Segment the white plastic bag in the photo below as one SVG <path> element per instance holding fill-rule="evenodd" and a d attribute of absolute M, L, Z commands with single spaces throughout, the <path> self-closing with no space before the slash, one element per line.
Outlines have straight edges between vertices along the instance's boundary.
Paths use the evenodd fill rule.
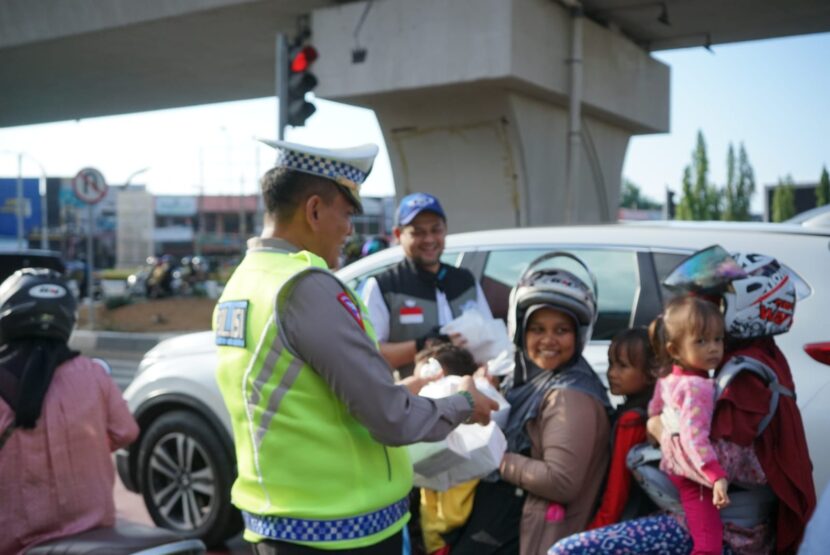
<path fill-rule="evenodd" d="M 475 479 L 482 478 L 498 468 L 506 448 L 506 439 L 503 433 L 492 421 L 488 426 L 470 425 L 461 425 L 448 435 L 448 440 L 454 444 L 461 441 L 467 454 L 467 458 L 454 460 L 441 471 L 428 476 L 415 467 L 413 481 L 416 486 L 423 487 L 438 491 L 444 491 L 456 485 Z M 438 463 L 429 467 L 427 471 L 433 473 Z"/>
<path fill-rule="evenodd" d="M 477 377 L 475 380 L 476 387 L 480 392 L 498 403 L 498 409 L 491 412 L 491 419 L 502 429 L 506 426 L 508 415 L 509 417 L 510 405 L 506 400 L 490 382 L 486 379 Z M 422 388 L 419 395 L 430 398 L 442 398 L 457 393 L 461 380 L 461 376 L 449 375 L 429 383 Z"/>
<path fill-rule="evenodd" d="M 415 485 L 439 491 L 444 491 L 460 483 L 485 476 L 497 468 L 506 449 L 506 440 L 501 429 L 506 424 L 510 406 L 501 394 L 485 378 L 475 378 L 475 383 L 478 390 L 498 403 L 499 409 L 491 413 L 491 423 L 486 426 L 475 425 L 460 425 L 448 435 L 445 440 L 438 442 L 424 442 L 408 446 L 410 456 L 413 462 L 414 480 Z M 460 376 L 450 375 L 428 384 L 421 390 L 420 395 L 431 398 L 442 398 L 456 393 L 462 380 Z"/>
<path fill-rule="evenodd" d="M 413 470 L 416 474 L 425 478 L 430 478 L 442 473 L 448 469 L 465 462 L 469 457 L 464 441 L 460 436 L 450 433 L 445 439 L 437 442 L 422 442 L 408 446 L 409 454 L 413 464 Z"/>
<path fill-rule="evenodd" d="M 499 428 L 503 429 L 506 427 L 510 410 L 510 404 L 490 382 L 489 380 L 477 377 L 475 380 L 476 387 L 480 392 L 498 403 L 498 409 L 491 412 L 491 419 Z"/>
<path fill-rule="evenodd" d="M 465 338 L 466 342 L 465 348 L 470 351 L 476 361 L 481 362 L 496 358 L 503 350 L 513 352 L 514 347 L 508 336 L 505 323 L 501 319 L 488 318 L 477 308 L 469 308 L 458 317 L 440 328 L 440 332 L 446 335 L 459 334 Z"/>
<path fill-rule="evenodd" d="M 495 358 L 488 360 L 486 364 L 487 370 L 487 374 L 491 376 L 506 376 L 513 372 L 515 365 L 515 350 L 511 348 L 511 349 L 500 352 Z"/>

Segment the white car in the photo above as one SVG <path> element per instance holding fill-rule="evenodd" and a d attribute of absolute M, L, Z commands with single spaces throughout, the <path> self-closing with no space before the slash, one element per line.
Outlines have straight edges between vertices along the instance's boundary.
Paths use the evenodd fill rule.
<path fill-rule="evenodd" d="M 822 440 L 830 424 L 830 335 L 825 318 L 830 311 L 830 230 L 776 224 L 658 223 L 512 229 L 448 235 L 443 261 L 470 269 L 479 279 L 495 316 L 506 317 L 508 292 L 526 265 L 541 254 L 554 250 L 568 251 L 584 259 L 598 278 L 599 318 L 585 356 L 604 380 L 609 340 L 622 327 L 648 325 L 670 294 L 659 283 L 687 254 L 716 243 L 731 251 L 760 252 L 774 256 L 801 278 L 802 294 L 790 332 L 776 338 L 791 364 L 812 457 L 816 487 L 820 492 L 830 477 L 830 444 Z M 203 332 L 165 340 L 146 354 L 125 396 L 142 429 L 140 437 L 129 449 L 117 453 L 118 472 L 129 489 L 141 492 L 152 518 L 158 525 L 200 537 L 208 545 L 216 544 L 239 531 L 242 525 L 238 512 L 231 506 L 229 492 L 235 473 L 235 460 L 229 419 L 215 380 L 216 355 L 211 332 Z M 358 291 L 367 278 L 398 262 L 403 255 L 400 247 L 394 247 L 358 261 L 338 271 L 338 276 Z M 573 261 L 563 258 L 551 262 L 569 265 Z M 567 267 L 578 274 L 583 270 L 575 266 Z"/>

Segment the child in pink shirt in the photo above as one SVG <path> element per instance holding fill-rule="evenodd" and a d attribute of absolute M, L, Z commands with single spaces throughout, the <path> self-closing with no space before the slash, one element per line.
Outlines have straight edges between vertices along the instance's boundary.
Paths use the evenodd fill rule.
<path fill-rule="evenodd" d="M 718 460 L 709 438 L 714 406 L 714 383 L 707 371 L 718 366 L 723 356 L 723 317 L 716 305 L 697 297 L 677 297 L 668 304 L 663 314 L 652 323 L 650 330 L 651 341 L 658 356 L 665 364 L 664 375 L 658 380 L 648 412 L 650 416 L 661 415 L 663 430 L 660 444 L 663 455 L 660 466 L 668 475 L 679 491 L 689 530 L 694 542 L 693 554 L 718 554 L 722 552 L 723 527 L 718 510 L 729 504 L 726 475 Z"/>

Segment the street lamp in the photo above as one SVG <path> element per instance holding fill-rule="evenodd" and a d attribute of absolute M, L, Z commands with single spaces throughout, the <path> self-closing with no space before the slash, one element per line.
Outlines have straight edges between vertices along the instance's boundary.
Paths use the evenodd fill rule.
<path fill-rule="evenodd" d="M 0 150 L 0 153 L 16 155 L 18 159 L 18 169 L 16 211 L 17 221 L 18 249 L 23 250 L 22 244 L 23 238 L 23 217 L 24 219 L 23 206 L 22 173 L 23 158 L 25 157 L 38 166 L 40 171 L 39 184 L 39 189 L 41 212 L 41 230 L 40 237 L 41 249 L 48 250 L 48 239 L 47 234 L 48 226 L 46 181 L 47 177 L 44 167 L 39 161 L 27 153 L 18 151 L 6 150 Z"/>
<path fill-rule="evenodd" d="M 139 175 L 148 171 L 151 167 L 145 167 L 135 171 L 129 175 L 125 182 L 124 188 L 126 191 L 129 187 L 133 179 Z"/>

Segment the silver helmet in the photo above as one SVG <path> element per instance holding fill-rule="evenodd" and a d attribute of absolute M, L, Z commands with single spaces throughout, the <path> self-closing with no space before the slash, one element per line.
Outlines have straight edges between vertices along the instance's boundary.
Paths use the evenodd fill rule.
<path fill-rule="evenodd" d="M 578 327 L 578 353 L 582 351 L 591 337 L 592 331 L 597 318 L 597 282 L 595 276 L 580 258 L 569 253 L 557 251 L 545 254 L 532 261 L 522 274 L 510 294 L 508 317 L 508 332 L 519 349 L 523 348 L 523 326 L 527 309 L 535 305 L 549 305 L 573 316 Z M 589 288 L 584 281 L 569 271 L 559 268 L 533 269 L 540 264 L 553 258 L 569 258 L 574 260 L 585 269 L 592 283 L 593 288 Z"/>

